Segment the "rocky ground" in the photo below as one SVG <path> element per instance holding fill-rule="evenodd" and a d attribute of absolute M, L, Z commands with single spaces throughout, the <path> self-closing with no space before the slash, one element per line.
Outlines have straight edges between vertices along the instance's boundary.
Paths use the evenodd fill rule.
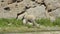
<path fill-rule="evenodd" d="M 24 16 L 21 14 L 24 14 L 26 11 L 27 14 L 31 14 L 36 16 L 38 18 L 44 18 L 42 17 L 46 18 L 50 18 L 52 20 L 56 18 L 56 17 L 60 17 L 60 0 L 0 0 L 0 18 L 16 18 L 18 14 L 20 14 L 21 13 L 20 17 L 19 15 L 18 18 L 19 19 L 20 19 Z M 23 12 L 24 13 L 22 13 L 22 12 Z"/>

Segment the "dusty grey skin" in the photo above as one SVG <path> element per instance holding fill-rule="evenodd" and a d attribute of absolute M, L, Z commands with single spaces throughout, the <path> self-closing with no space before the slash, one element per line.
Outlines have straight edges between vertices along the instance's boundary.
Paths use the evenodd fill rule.
<path fill-rule="evenodd" d="M 33 15 L 27 15 L 29 14 L 23 16 L 23 24 L 25 25 L 29 23 L 31 25 L 39 27 L 39 24 L 36 23 L 36 17 Z"/>

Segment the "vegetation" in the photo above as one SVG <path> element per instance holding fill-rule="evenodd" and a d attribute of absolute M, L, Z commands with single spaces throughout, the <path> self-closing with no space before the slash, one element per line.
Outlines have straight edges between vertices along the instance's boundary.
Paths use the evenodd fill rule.
<path fill-rule="evenodd" d="M 53 26 L 57 26 L 55 25 L 60 26 L 60 18 L 58 18 L 53 22 L 52 22 L 48 19 L 42 19 L 44 18 L 36 20 L 37 23 L 41 25 L 44 25 L 42 28 L 35 28 L 37 27 L 32 28 L 33 26 L 32 25 L 28 25 L 28 24 L 25 26 L 23 25 L 22 20 L 19 19 L 17 20 L 13 18 L 10 19 L 0 18 L 0 32 L 32 32 L 36 31 L 45 30 L 43 27 L 46 26 L 51 26 L 49 27 Z"/>
<path fill-rule="evenodd" d="M 45 19 L 41 18 L 43 19 L 38 19 L 36 22 L 41 25 L 48 26 L 52 26 L 53 24 L 49 19 Z"/>
<path fill-rule="evenodd" d="M 22 20 L 18 19 L 19 20 L 14 19 L 10 19 L 0 18 L 0 27 L 11 26 L 17 26 L 17 27 L 22 25 Z"/>
<path fill-rule="evenodd" d="M 55 18 L 57 19 L 53 22 L 54 26 L 56 25 L 60 26 L 60 16 L 59 18 Z"/>
<path fill-rule="evenodd" d="M 23 26 L 22 20 L 19 19 L 17 20 L 13 18 L 10 19 L 0 18 L 0 27 L 2 27 L 9 26 L 7 27 L 13 26 L 18 27 Z M 44 18 L 36 20 L 37 23 L 41 25 L 48 26 L 56 26 L 56 25 L 60 26 L 60 18 L 55 18 L 57 19 L 53 22 L 50 21 L 50 19 L 45 19 Z M 31 25 L 27 25 L 27 27 L 33 27 Z"/>
<path fill-rule="evenodd" d="M 48 26 L 57 26 L 55 25 L 60 26 L 60 18 L 56 18 L 56 20 L 52 22 L 51 23 L 50 19 L 45 19 L 44 18 L 36 20 L 37 23 L 41 25 Z"/>

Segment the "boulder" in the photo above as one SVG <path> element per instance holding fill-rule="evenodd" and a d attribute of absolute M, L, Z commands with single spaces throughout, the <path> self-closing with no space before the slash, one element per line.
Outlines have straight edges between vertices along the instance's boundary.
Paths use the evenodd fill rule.
<path fill-rule="evenodd" d="M 50 15 L 56 17 L 60 17 L 60 8 L 57 9 L 49 13 Z"/>
<path fill-rule="evenodd" d="M 48 13 L 48 15 L 50 19 L 52 22 L 56 20 L 56 18 L 60 17 L 60 8 L 57 9 L 53 11 Z"/>
<path fill-rule="evenodd" d="M 60 7 L 60 0 L 44 0 L 44 4 L 45 3 L 48 10 L 52 9 L 53 10 Z"/>
<path fill-rule="evenodd" d="M 38 5 L 38 4 L 30 0 L 24 0 L 23 2 L 25 6 L 30 7 L 34 7 Z"/>
<path fill-rule="evenodd" d="M 35 0 L 35 2 L 39 3 L 43 3 L 44 0 Z"/>
<path fill-rule="evenodd" d="M 45 6 L 43 5 L 39 6 L 36 6 L 38 7 L 28 9 L 26 12 L 29 14 L 36 16 L 38 18 L 43 18 L 44 17 L 45 18 L 46 17 L 45 10 Z"/>
<path fill-rule="evenodd" d="M 0 0 L 0 7 L 4 7 L 15 2 L 17 0 Z"/>
<path fill-rule="evenodd" d="M 8 5 L 4 7 L 1 7 L 0 10 L 0 16 L 1 14 L 0 18 L 16 18 L 18 13 L 19 13 L 25 10 L 25 8 L 24 4 L 20 3 L 14 3 L 9 5 Z"/>

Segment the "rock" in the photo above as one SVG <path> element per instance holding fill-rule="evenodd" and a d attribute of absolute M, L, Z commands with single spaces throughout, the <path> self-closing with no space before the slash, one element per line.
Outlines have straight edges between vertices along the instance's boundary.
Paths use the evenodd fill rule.
<path fill-rule="evenodd" d="M 5 10 L 2 8 L 0 8 L 0 18 L 16 18 L 17 14 L 12 12 L 9 10 Z"/>
<path fill-rule="evenodd" d="M 7 12 L 8 13 L 2 12 L 0 14 L 0 18 L 16 18 L 17 15 L 13 13 Z"/>
<path fill-rule="evenodd" d="M 34 7 L 38 5 L 38 4 L 30 0 L 25 0 L 22 2 L 26 5 L 24 6 L 30 7 Z"/>
<path fill-rule="evenodd" d="M 21 2 L 17 4 L 17 7 L 18 13 L 22 13 L 21 12 L 26 10 L 25 7 L 26 7 L 24 3 L 22 2 Z"/>
<path fill-rule="evenodd" d="M 3 18 L 13 18 L 11 17 L 16 18 L 17 16 L 17 14 L 25 10 L 25 6 L 22 4 L 20 3 L 16 4 L 18 3 L 15 3 L 8 5 L 2 8 L 0 8 L 1 14 L 0 12 L 1 16 L 0 17 Z M 4 15 L 6 16 L 3 16 Z"/>
<path fill-rule="evenodd" d="M 49 16 L 48 16 L 52 22 L 56 20 L 56 18 L 60 17 L 60 8 L 57 9 L 53 11 L 48 13 Z"/>
<path fill-rule="evenodd" d="M 52 16 L 49 17 L 51 22 L 54 22 L 56 19 L 56 17 Z"/>
<path fill-rule="evenodd" d="M 30 14 L 36 16 L 37 18 L 46 18 L 48 16 L 51 20 L 53 19 L 54 21 L 56 17 L 60 17 L 60 12 L 59 11 L 60 11 L 60 0 L 0 0 L 0 18 L 16 18 L 17 17 L 17 14 L 21 13 L 22 12 L 25 11 L 25 13 L 22 14 L 18 17 L 19 20 L 21 18 L 22 19 L 23 17 L 27 13 L 27 14 Z M 50 10 L 51 9 L 52 11 L 46 14 L 46 9 L 45 8 L 47 7 L 47 12 L 48 12 L 48 10 Z M 46 4 L 46 6 L 44 6 L 44 3 Z M 42 3 L 43 5 L 41 5 Z M 43 2 L 45 2 L 43 3 Z"/>
<path fill-rule="evenodd" d="M 39 3 L 43 3 L 43 0 L 35 0 L 35 2 Z"/>
<path fill-rule="evenodd" d="M 15 2 L 17 0 L 0 0 L 0 4 L 1 6 L 0 7 L 4 7 Z"/>
<path fill-rule="evenodd" d="M 53 10 L 60 7 L 60 0 L 44 0 L 44 4 L 45 3 L 48 10 L 52 9 Z"/>
<path fill-rule="evenodd" d="M 45 11 L 45 6 L 43 5 L 39 6 L 36 6 L 38 7 L 28 9 L 27 12 L 29 14 L 36 16 L 38 18 L 43 18 L 44 17 L 45 18 L 46 17 L 45 14 L 46 16 Z"/>
<path fill-rule="evenodd" d="M 30 9 L 27 10 L 28 12 L 31 9 L 32 11 L 31 12 L 34 12 L 35 10 L 36 9 L 36 12 L 37 12 L 36 14 L 34 13 L 36 16 L 39 16 L 39 15 L 37 15 L 37 13 L 39 14 L 39 12 L 37 12 L 37 11 L 42 11 L 43 12 L 42 10 L 39 10 L 42 9 L 45 10 L 45 8 L 42 6 L 42 7 L 39 6 L 39 4 L 36 3 L 31 0 L 0 0 L 0 14 L 1 15 L 0 18 L 16 18 L 18 13 L 21 13 L 21 12 L 26 10 L 26 7 L 30 7 Z M 20 15 L 20 17 L 17 18 L 22 18 L 24 14 Z M 38 2 L 38 1 L 41 2 L 41 0 L 40 1 L 39 0 L 34 0 Z M 34 8 L 35 6 L 36 8 Z M 16 1 L 18 1 L 16 2 Z M 37 9 L 39 9 L 37 10 Z M 18 3 L 17 3 L 18 2 Z M 37 6 L 37 7 L 36 6 Z M 39 8 L 40 7 L 40 8 Z M 32 9 L 33 9 L 33 10 Z M 29 13 L 29 12 L 28 13 Z M 33 13 L 32 13 L 33 14 Z M 42 14 L 42 13 L 41 13 Z M 42 16 L 42 15 L 41 16 Z"/>
<path fill-rule="evenodd" d="M 18 3 L 24 0 L 16 0 L 17 2 Z"/>
<path fill-rule="evenodd" d="M 51 12 L 50 11 L 50 15 L 56 17 L 60 17 L 60 8 L 59 8 L 55 10 Z"/>

